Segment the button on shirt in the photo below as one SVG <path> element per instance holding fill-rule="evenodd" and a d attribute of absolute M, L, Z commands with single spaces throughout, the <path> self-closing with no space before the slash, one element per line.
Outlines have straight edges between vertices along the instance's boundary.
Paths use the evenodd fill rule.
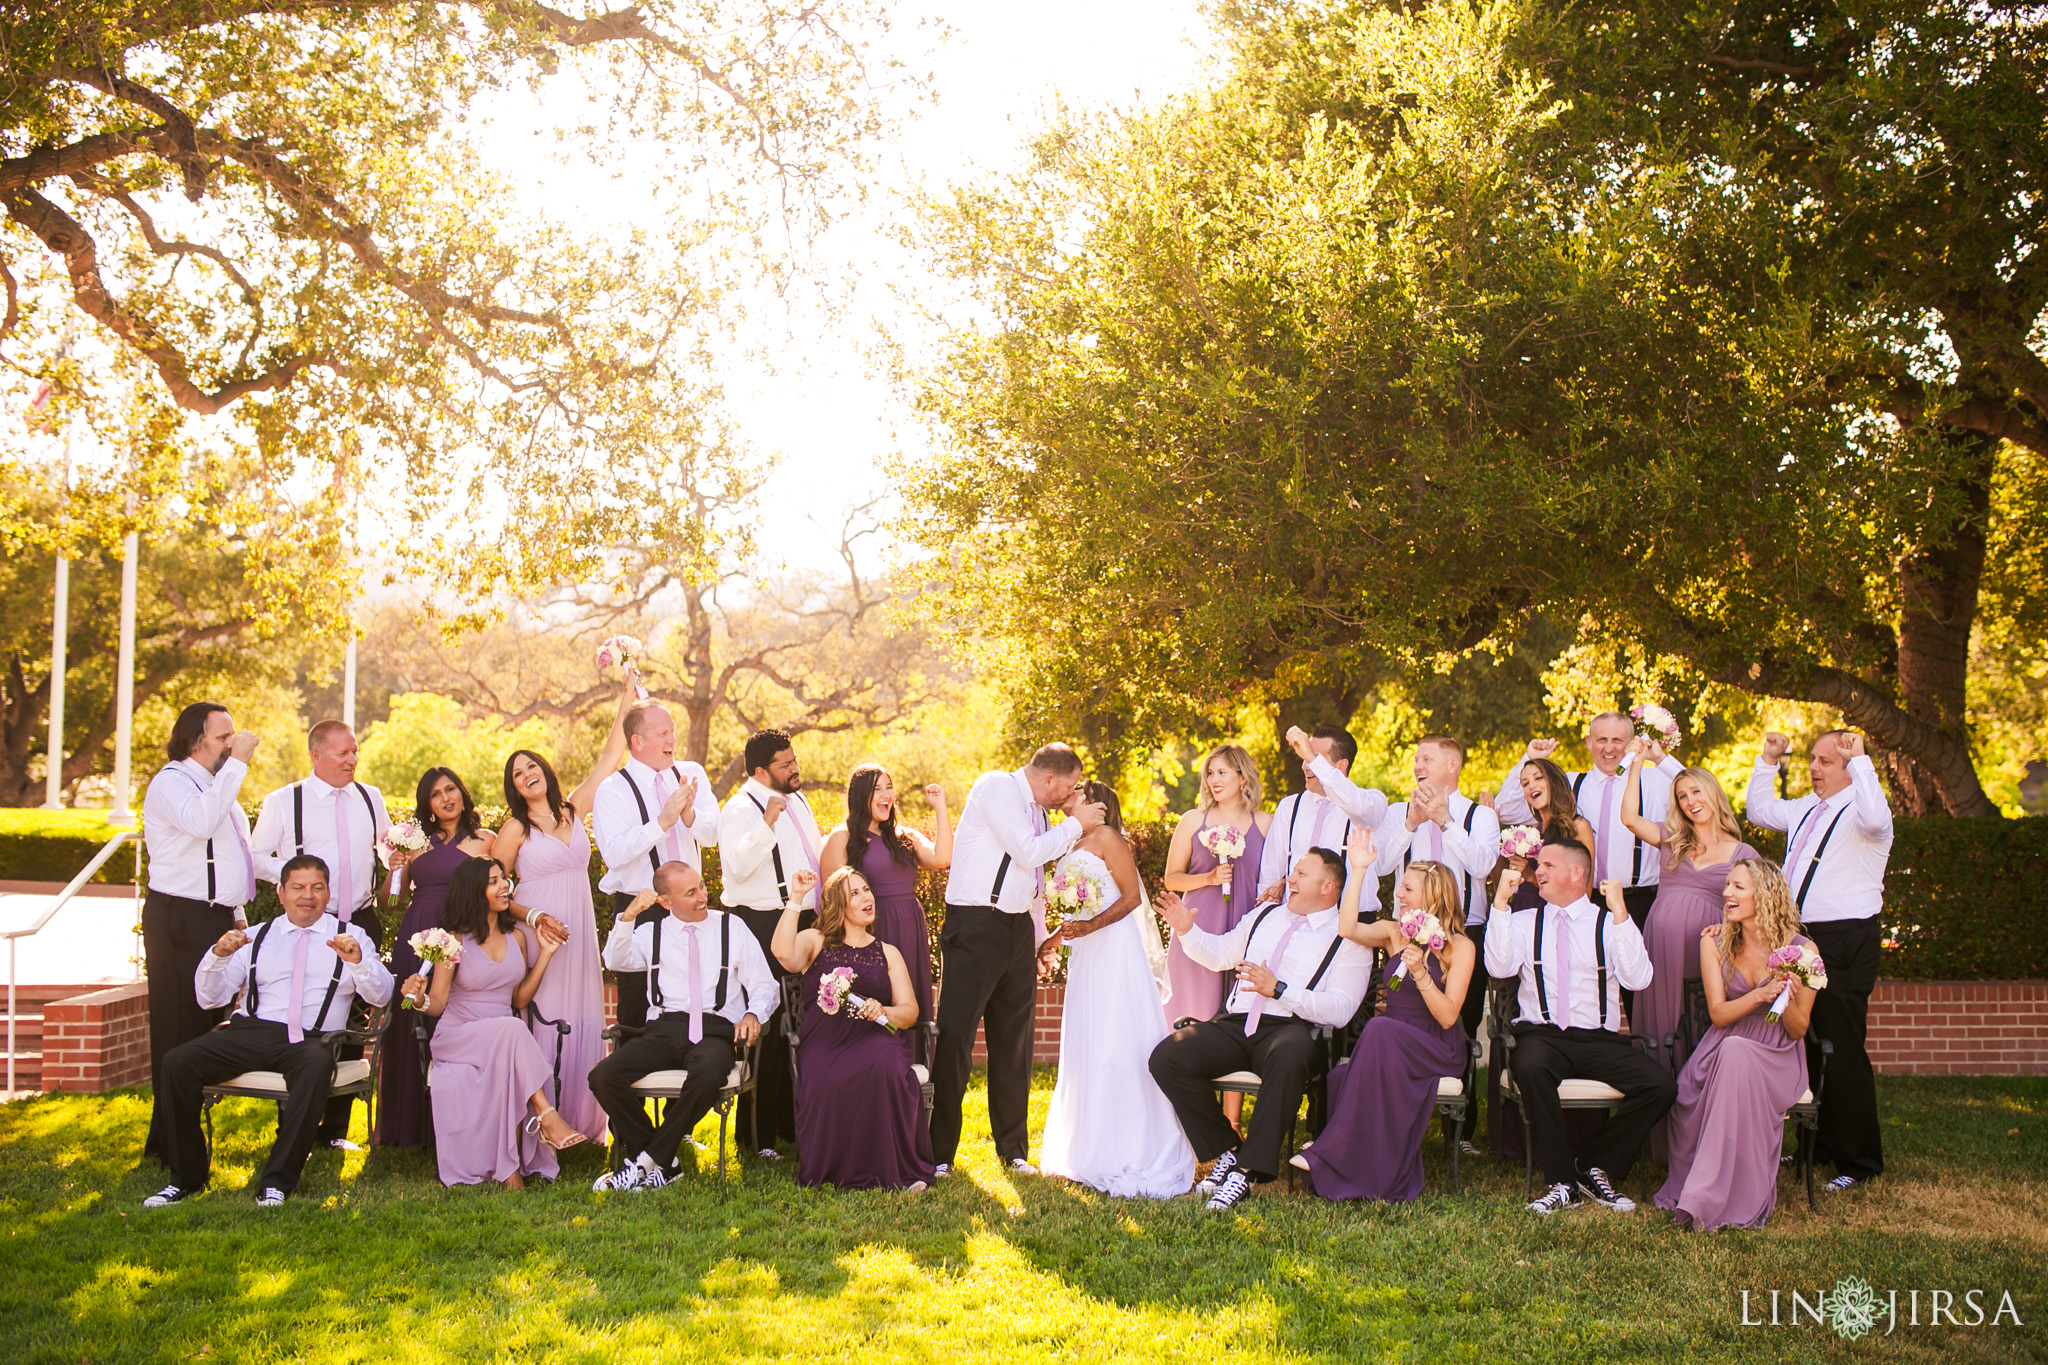
<path fill-rule="evenodd" d="M 801 792 L 781 794 L 751 778 L 719 810 L 719 842 L 722 904 L 729 908 L 780 909 L 800 867 L 818 872 L 822 843 L 815 818 Z M 786 804 L 771 830 L 765 819 L 765 806 L 779 794 Z M 802 908 L 815 909 L 820 888 L 816 887 L 795 902 Z M 780 853 L 781 874 L 779 879 L 774 854 Z"/>
<path fill-rule="evenodd" d="M 1520 977 L 1518 1019 L 1535 1022 L 1545 1019 L 1544 1002 L 1548 1003 L 1550 1021 L 1561 1027 L 1618 1030 L 1621 1022 L 1621 989 L 1642 990 L 1650 984 L 1654 973 L 1640 932 L 1628 916 L 1616 923 L 1612 914 L 1583 897 L 1565 906 L 1547 906 L 1543 913 L 1542 994 L 1537 987 L 1536 909 L 1517 910 L 1504 925 L 1496 921 L 1484 939 L 1484 963 L 1490 977 Z M 1597 925 L 1606 920 L 1604 935 L 1607 973 L 1607 998 L 1604 1025 L 1598 983 Z M 1560 935 L 1570 938 L 1561 951 Z"/>
<path fill-rule="evenodd" d="M 1345 857 L 1347 879 L 1362 872 L 1371 879 L 1373 870 L 1355 868 L 1345 847 L 1351 827 L 1371 829 L 1379 858 L 1397 857 L 1408 844 L 1409 834 L 1403 826 L 1389 819 L 1387 797 L 1377 789 L 1360 788 L 1321 755 L 1314 755 L 1305 766 L 1324 788 L 1324 795 L 1306 791 L 1284 797 L 1277 802 L 1261 858 L 1258 886 L 1262 889 L 1284 879 L 1312 847 L 1324 847 Z M 1379 908 L 1376 883 L 1363 888 L 1359 912 L 1368 916 Z"/>
<path fill-rule="evenodd" d="M 1811 923 L 1870 918 L 1882 908 L 1884 879 L 1893 838 L 1893 818 L 1871 758 L 1861 754 L 1848 762 L 1849 786 L 1827 800 L 1827 810 L 1820 811 L 1821 798 L 1812 793 L 1790 801 L 1778 798 L 1773 787 L 1777 769 L 1759 759 L 1746 793 L 1746 816 L 1757 825 L 1788 832 L 1786 878 L 1796 896 L 1805 888 L 1801 903 L 1801 921 Z"/>
<path fill-rule="evenodd" d="M 700 1008 L 705 1015 L 718 1014 L 736 1025 L 749 1012 L 764 1026 L 780 1002 L 779 988 L 754 935 L 743 923 L 732 923 L 729 929 L 729 981 L 724 1008 L 715 1008 L 720 970 L 721 923 L 728 917 L 711 909 L 704 920 L 692 922 L 698 941 Z M 650 984 L 647 1016 L 650 1021 L 664 1014 L 687 1014 L 690 1002 L 689 959 L 689 928 L 671 913 L 637 921 L 617 920 L 603 950 L 604 965 L 617 973 L 648 972 L 657 931 L 662 934 L 659 980 Z M 661 1005 L 654 1004 L 657 984 Z"/>
<path fill-rule="evenodd" d="M 366 936 L 350 933 L 357 943 L 361 960 L 353 965 L 343 961 L 341 976 L 324 1018 L 320 1011 L 339 956 L 326 944 L 342 931 L 334 915 L 326 914 L 303 932 L 282 915 L 269 922 L 268 933 L 259 925 L 250 940 L 224 959 L 210 949 L 203 955 L 194 977 L 196 1001 L 204 1009 L 220 1008 L 232 1001 L 249 980 L 257 934 L 262 936 L 262 953 L 254 964 L 258 1019 L 288 1024 L 295 951 L 294 935 L 304 932 L 309 938 L 300 998 L 300 1027 L 307 1031 L 330 1031 L 345 1026 L 352 997 L 358 996 L 376 1007 L 390 1003 L 394 980 Z"/>
<path fill-rule="evenodd" d="M 378 872 L 375 846 L 390 824 L 382 794 L 374 787 L 356 782 L 336 789 L 314 776 L 272 792 L 264 800 L 250 841 L 258 879 L 277 883 L 283 863 L 302 852 L 321 858 L 329 868 L 330 906 L 347 906 L 352 913 L 372 904 Z M 300 846 L 294 818 L 294 791 L 301 793 L 304 843 Z M 337 805 L 349 842 L 344 856 L 337 843 Z M 345 868 L 347 884 L 341 886 Z"/>
<path fill-rule="evenodd" d="M 249 853 L 248 821 L 235 799 L 249 769 L 239 760 L 229 756 L 216 775 L 189 758 L 165 765 L 150 781 L 143 801 L 143 828 L 149 856 L 149 887 L 165 894 L 230 907 L 240 921 L 242 908 L 253 893 L 254 869 Z M 209 841 L 213 874 L 209 877 Z"/>
<path fill-rule="evenodd" d="M 1599 870 L 1593 881 L 1618 880 L 1625 886 L 1657 886 L 1662 862 L 1657 848 L 1643 844 L 1621 821 L 1620 815 L 1630 758 L 1625 758 L 1612 776 L 1596 770 L 1567 773 L 1568 784 L 1574 792 L 1578 813 L 1595 829 Z M 1661 826 L 1670 814 L 1673 783 L 1685 768 L 1668 754 L 1656 767 L 1645 769 L 1639 791 L 1641 817 Z M 1496 800 L 1497 818 L 1502 827 L 1534 823 L 1520 787 L 1520 773 L 1530 756 L 1526 753 L 1505 776 Z"/>
<path fill-rule="evenodd" d="M 1185 954 L 1197 964 L 1218 971 L 1229 971 L 1245 960 L 1267 965 L 1291 923 L 1299 919 L 1302 925 L 1286 941 L 1284 955 L 1273 973 L 1287 988 L 1278 999 L 1266 1001 L 1261 1010 L 1265 1017 L 1299 1017 L 1310 1023 L 1338 1027 L 1349 1023 L 1364 998 L 1372 969 L 1372 954 L 1354 942 L 1343 939 L 1314 990 L 1308 988 L 1337 937 L 1338 909 L 1334 906 L 1302 917 L 1274 904 L 1249 911 L 1236 927 L 1220 935 L 1197 928 L 1176 935 Z M 1249 1012 L 1255 992 L 1234 983 L 1226 1000 L 1226 1012 L 1240 1016 Z"/>
<path fill-rule="evenodd" d="M 1084 834 L 1078 819 L 1066 819 L 1054 825 L 1033 797 L 1026 767 L 1011 772 L 991 771 L 977 778 L 959 815 L 945 897 L 947 905 L 995 908 L 1008 914 L 1031 913 L 1040 896 L 1040 876 L 1045 866 L 1071 850 Z M 1000 873 L 1000 893 L 994 891 Z"/>
<path fill-rule="evenodd" d="M 652 888 L 652 873 L 658 862 L 679 861 L 701 871 L 701 847 L 718 842 L 719 811 L 709 778 L 701 764 L 685 760 L 659 772 L 637 759 L 629 759 L 622 769 L 607 777 L 600 785 L 593 802 L 593 820 L 598 848 L 607 869 L 599 888 L 606 892 L 634 895 Z M 659 810 L 682 780 L 696 778 L 696 797 L 668 831 L 659 824 Z"/>
<path fill-rule="evenodd" d="M 1389 873 L 1401 873 L 1411 862 L 1434 861 L 1448 866 L 1456 875 L 1465 898 L 1465 923 L 1472 928 L 1486 924 L 1488 912 L 1487 882 L 1499 857 L 1500 827 L 1495 812 L 1454 792 L 1447 803 L 1450 822 L 1443 826 L 1425 820 L 1409 833 L 1407 847 L 1392 854 L 1382 850 L 1373 873 L 1376 879 Z M 1403 800 L 1389 807 L 1387 823 L 1406 829 L 1409 803 Z"/>

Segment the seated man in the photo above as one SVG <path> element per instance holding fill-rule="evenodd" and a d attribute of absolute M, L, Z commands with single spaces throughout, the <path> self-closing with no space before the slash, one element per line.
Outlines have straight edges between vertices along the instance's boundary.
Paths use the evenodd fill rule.
<path fill-rule="evenodd" d="M 1520 978 L 1511 1068 L 1533 1131 L 1535 1151 L 1550 1189 L 1528 1207 L 1545 1215 L 1576 1203 L 1580 1193 L 1606 1207 L 1629 1212 L 1635 1203 L 1617 1192 L 1652 1127 L 1674 1103 L 1677 1085 L 1669 1073 L 1619 1034 L 1622 989 L 1641 990 L 1649 985 L 1653 971 L 1639 930 L 1625 909 L 1613 914 L 1597 909 L 1587 897 L 1593 858 L 1584 844 L 1568 838 L 1542 846 L 1534 875 L 1543 903 L 1514 913 L 1503 928 L 1499 918 L 1521 879 L 1514 867 L 1504 872 L 1494 901 L 1495 918 L 1483 949 L 1489 975 Z M 1601 1126 L 1580 1162 L 1567 1139 L 1557 1087 L 1568 1077 L 1601 1082 L 1621 1092 L 1625 1099 Z"/>
<path fill-rule="evenodd" d="M 648 1007 L 646 1032 L 625 1041 L 589 1073 L 591 1089 L 608 1115 L 617 1151 L 627 1156 L 620 1170 L 598 1178 L 594 1189 L 658 1189 L 674 1175 L 679 1146 L 715 1102 L 733 1066 L 736 1050 L 752 1043 L 779 1002 L 779 988 L 753 933 L 728 915 L 708 909 L 708 893 L 696 868 L 673 860 L 654 870 L 653 888 L 666 914 L 641 918 L 620 915 L 604 948 L 603 961 L 614 972 L 647 972 Z M 649 1073 L 678 1069 L 688 1073 L 679 1099 L 668 1104 L 658 1131 L 648 1119 L 644 1097 L 632 1087 Z M 808 868 L 795 873 L 798 899 L 816 880 Z"/>
<path fill-rule="evenodd" d="M 166 1159 L 174 1181 L 143 1202 L 150 1209 L 183 1201 L 209 1183 L 209 1158 L 201 1129 L 202 1089 L 256 1069 L 280 1072 L 288 1086 L 268 1161 L 253 1185 L 258 1208 L 279 1207 L 296 1186 L 324 1115 L 336 1064 L 334 1052 L 318 1035 L 345 1027 L 356 995 L 379 1007 L 390 1001 L 394 980 L 359 930 L 345 930 L 329 912 L 328 868 L 321 858 L 303 854 L 285 861 L 278 876 L 283 914 L 254 928 L 229 930 L 203 957 L 193 979 L 201 1008 L 221 1008 L 248 984 L 243 1006 L 222 1026 L 167 1053 L 155 1104 L 165 1111 Z"/>
<path fill-rule="evenodd" d="M 1313 1025 L 1347 1026 L 1367 993 L 1372 954 L 1339 935 L 1337 903 L 1347 874 L 1340 854 L 1316 846 L 1304 854 L 1287 878 L 1287 901 L 1256 906 L 1228 934 L 1211 934 L 1196 927 L 1193 912 L 1173 893 L 1163 893 L 1156 903 L 1191 960 L 1214 971 L 1235 970 L 1237 981 L 1216 1018 L 1190 1024 L 1162 1040 L 1150 1055 L 1149 1070 L 1173 1107 L 1200 1161 L 1216 1160 L 1207 1184 L 1214 1188 L 1207 1208 L 1226 1211 L 1245 1197 L 1252 1183 L 1270 1181 L 1279 1173 L 1282 1143 L 1299 1107 L 1313 1057 Z M 1253 1070 L 1262 1080 L 1246 1138 L 1240 1143 L 1215 1091 L 1214 1078 L 1238 1070 Z"/>

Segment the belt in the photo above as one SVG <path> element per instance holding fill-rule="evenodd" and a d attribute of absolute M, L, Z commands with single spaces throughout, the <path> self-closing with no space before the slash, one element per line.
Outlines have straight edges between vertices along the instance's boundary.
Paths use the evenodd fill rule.
<path fill-rule="evenodd" d="M 198 898 L 181 896 L 149 887 L 145 897 L 183 907 L 193 907 L 210 910 L 217 909 L 232 914 L 244 908 L 236 905 L 213 902 Z"/>

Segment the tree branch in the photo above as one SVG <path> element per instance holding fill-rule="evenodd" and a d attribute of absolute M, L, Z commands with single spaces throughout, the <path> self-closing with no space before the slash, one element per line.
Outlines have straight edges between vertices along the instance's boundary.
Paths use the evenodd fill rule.
<path fill-rule="evenodd" d="M 265 326 L 265 316 L 260 297 L 230 258 L 216 248 L 179 239 L 166 240 L 160 236 L 152 218 L 142 206 L 118 184 L 96 173 L 84 172 L 71 176 L 74 182 L 119 204 L 135 219 L 154 255 L 197 255 L 215 262 L 239 287 L 254 316 L 252 327 L 235 367 L 238 371 L 245 367 L 254 345 Z"/>
<path fill-rule="evenodd" d="M 196 203 L 202 198 L 209 165 L 199 153 L 194 124 L 190 117 L 160 94 L 110 69 L 60 65 L 49 69 L 48 76 L 53 79 L 85 84 L 110 96 L 153 114 L 164 121 L 162 126 L 172 146 L 169 158 L 180 168 L 187 198 Z"/>

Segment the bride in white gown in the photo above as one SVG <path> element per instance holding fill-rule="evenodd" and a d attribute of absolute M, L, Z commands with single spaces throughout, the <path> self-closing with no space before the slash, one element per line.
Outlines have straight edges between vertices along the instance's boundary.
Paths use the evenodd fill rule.
<path fill-rule="evenodd" d="M 1163 1004 L 1165 955 L 1130 847 L 1122 835 L 1117 797 L 1104 783 L 1084 783 L 1084 800 L 1104 803 L 1107 818 L 1056 867 L 1099 883 L 1102 909 L 1089 919 L 1067 922 L 1046 941 L 1043 952 L 1065 945 L 1070 949 L 1057 1079 L 1041 1144 L 1041 1167 L 1047 1175 L 1062 1177 L 1118 1197 L 1169 1198 L 1187 1193 L 1194 1183 L 1195 1157 L 1170 1104 L 1148 1071 L 1149 1056 L 1170 1031 Z"/>

